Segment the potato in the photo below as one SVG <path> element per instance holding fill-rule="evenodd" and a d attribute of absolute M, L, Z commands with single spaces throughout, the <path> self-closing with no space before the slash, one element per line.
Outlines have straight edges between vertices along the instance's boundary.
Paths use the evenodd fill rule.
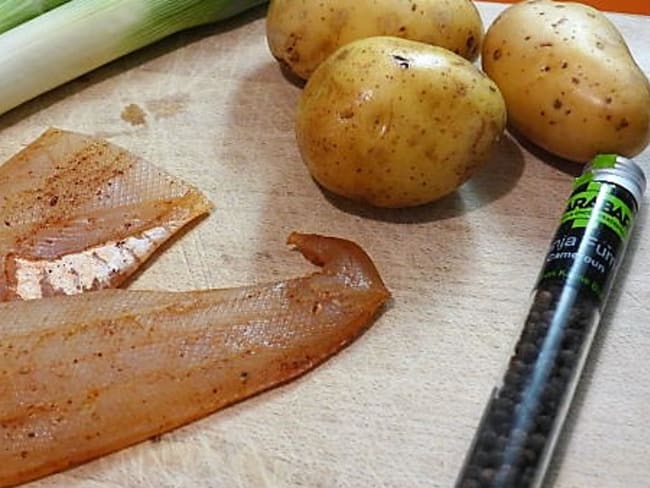
<path fill-rule="evenodd" d="M 290 0 L 271 0 L 266 19 L 266 32 L 269 48 L 274 57 L 300 78 L 307 79 L 317 66 L 338 48 L 351 41 L 370 36 L 395 36 L 423 42 L 447 48 L 468 59 L 475 60 L 478 56 L 483 33 L 482 20 L 472 0 Z"/>
<path fill-rule="evenodd" d="M 536 144 L 556 155 L 579 162 L 586 162 L 599 153 L 616 153 L 630 157 L 642 151 L 650 140 L 650 85 L 647 78 L 635 62 L 623 38 L 614 25 L 602 14 L 593 8 L 581 4 L 536 0 L 530 0 L 512 6 L 503 11 L 487 31 L 482 50 L 482 65 L 484 70 L 498 85 L 506 101 L 509 121 L 512 127 Z"/>
<path fill-rule="evenodd" d="M 505 104 L 497 86 L 470 62 L 446 49 L 399 38 L 379 36 L 357 40 L 342 47 L 317 68 L 307 83 L 299 101 L 296 128 L 297 140 L 301 155 L 315 180 L 334 193 L 382 207 L 407 207 L 428 203 L 452 192 L 468 179 L 486 159 L 505 128 Z"/>

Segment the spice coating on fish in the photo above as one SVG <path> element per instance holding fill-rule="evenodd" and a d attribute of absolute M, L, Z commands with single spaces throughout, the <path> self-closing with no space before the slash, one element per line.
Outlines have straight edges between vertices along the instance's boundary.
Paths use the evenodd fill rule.
<path fill-rule="evenodd" d="M 104 290 L 75 295 L 0 303 L 0 314 L 3 318 L 0 339 L 0 487 L 11 486 L 70 467 L 173 429 L 211 413 L 223 407 L 301 375 L 343 348 L 366 328 L 390 296 L 369 256 L 356 244 L 342 239 L 293 233 L 288 241 L 322 270 L 305 277 L 231 289 L 183 292 Z"/>
<path fill-rule="evenodd" d="M 115 145 L 104 140 L 81 134 L 55 129 L 50 129 L 0 167 L 0 300 L 23 300 L 63 294 L 67 295 L 121 285 L 163 243 L 189 222 L 210 211 L 212 204 L 195 188 Z"/>

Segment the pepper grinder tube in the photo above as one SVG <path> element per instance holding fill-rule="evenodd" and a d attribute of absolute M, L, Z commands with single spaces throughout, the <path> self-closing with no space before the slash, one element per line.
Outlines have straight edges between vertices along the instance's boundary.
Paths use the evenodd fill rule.
<path fill-rule="evenodd" d="M 641 168 L 631 160 L 615 155 L 600 155 L 595 158 L 577 179 L 532 294 L 532 302 L 522 330 L 501 382 L 493 391 L 456 484 L 457 488 L 489 487 L 494 488 L 523 488 L 540 486 L 543 480 L 582 371 L 615 276 L 626 249 L 635 216 L 645 190 L 646 180 Z"/>

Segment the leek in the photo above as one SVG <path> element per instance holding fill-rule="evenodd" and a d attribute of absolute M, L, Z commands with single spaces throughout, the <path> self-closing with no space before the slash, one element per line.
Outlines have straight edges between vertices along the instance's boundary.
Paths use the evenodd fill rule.
<path fill-rule="evenodd" d="M 226 19 L 267 0 L 71 0 L 43 14 L 0 34 L 0 114 L 5 112 L 36 96 L 120 57 L 181 30 Z"/>
<path fill-rule="evenodd" d="M 8 30 L 12 28 L 62 4 L 70 0 L 0 0 L 0 33 Z"/>

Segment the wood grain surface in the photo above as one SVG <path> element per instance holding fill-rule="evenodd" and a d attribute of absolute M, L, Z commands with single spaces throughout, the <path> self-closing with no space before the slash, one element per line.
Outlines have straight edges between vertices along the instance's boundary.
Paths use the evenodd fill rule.
<path fill-rule="evenodd" d="M 308 273 L 314 269 L 283 244 L 292 229 L 353 238 L 371 254 L 395 298 L 373 327 L 345 351 L 300 380 L 237 405 L 177 431 L 72 470 L 29 484 L 31 488 L 204 487 L 243 488 L 300 487 L 381 488 L 452 487 L 489 393 L 498 378 L 518 334 L 536 275 L 579 167 L 562 162 L 508 136 L 485 168 L 455 194 L 437 203 L 408 211 L 379 211 L 352 204 L 323 192 L 311 179 L 298 154 L 293 132 L 294 114 L 300 90 L 283 76 L 266 48 L 263 7 L 232 21 L 179 34 L 87 75 L 0 117 L 0 160 L 6 159 L 50 126 L 102 135 L 200 187 L 217 204 L 213 213 L 186 232 L 146 267 L 130 287 L 178 290 L 239 285 Z M 650 228 L 647 195 L 623 268 L 587 366 L 548 485 L 562 487 L 647 488 L 650 477 Z M 612 15 L 646 74 L 650 72 L 650 17 Z M 479 3 L 486 26 L 505 5 Z M 650 171 L 650 150 L 636 159 Z"/>

